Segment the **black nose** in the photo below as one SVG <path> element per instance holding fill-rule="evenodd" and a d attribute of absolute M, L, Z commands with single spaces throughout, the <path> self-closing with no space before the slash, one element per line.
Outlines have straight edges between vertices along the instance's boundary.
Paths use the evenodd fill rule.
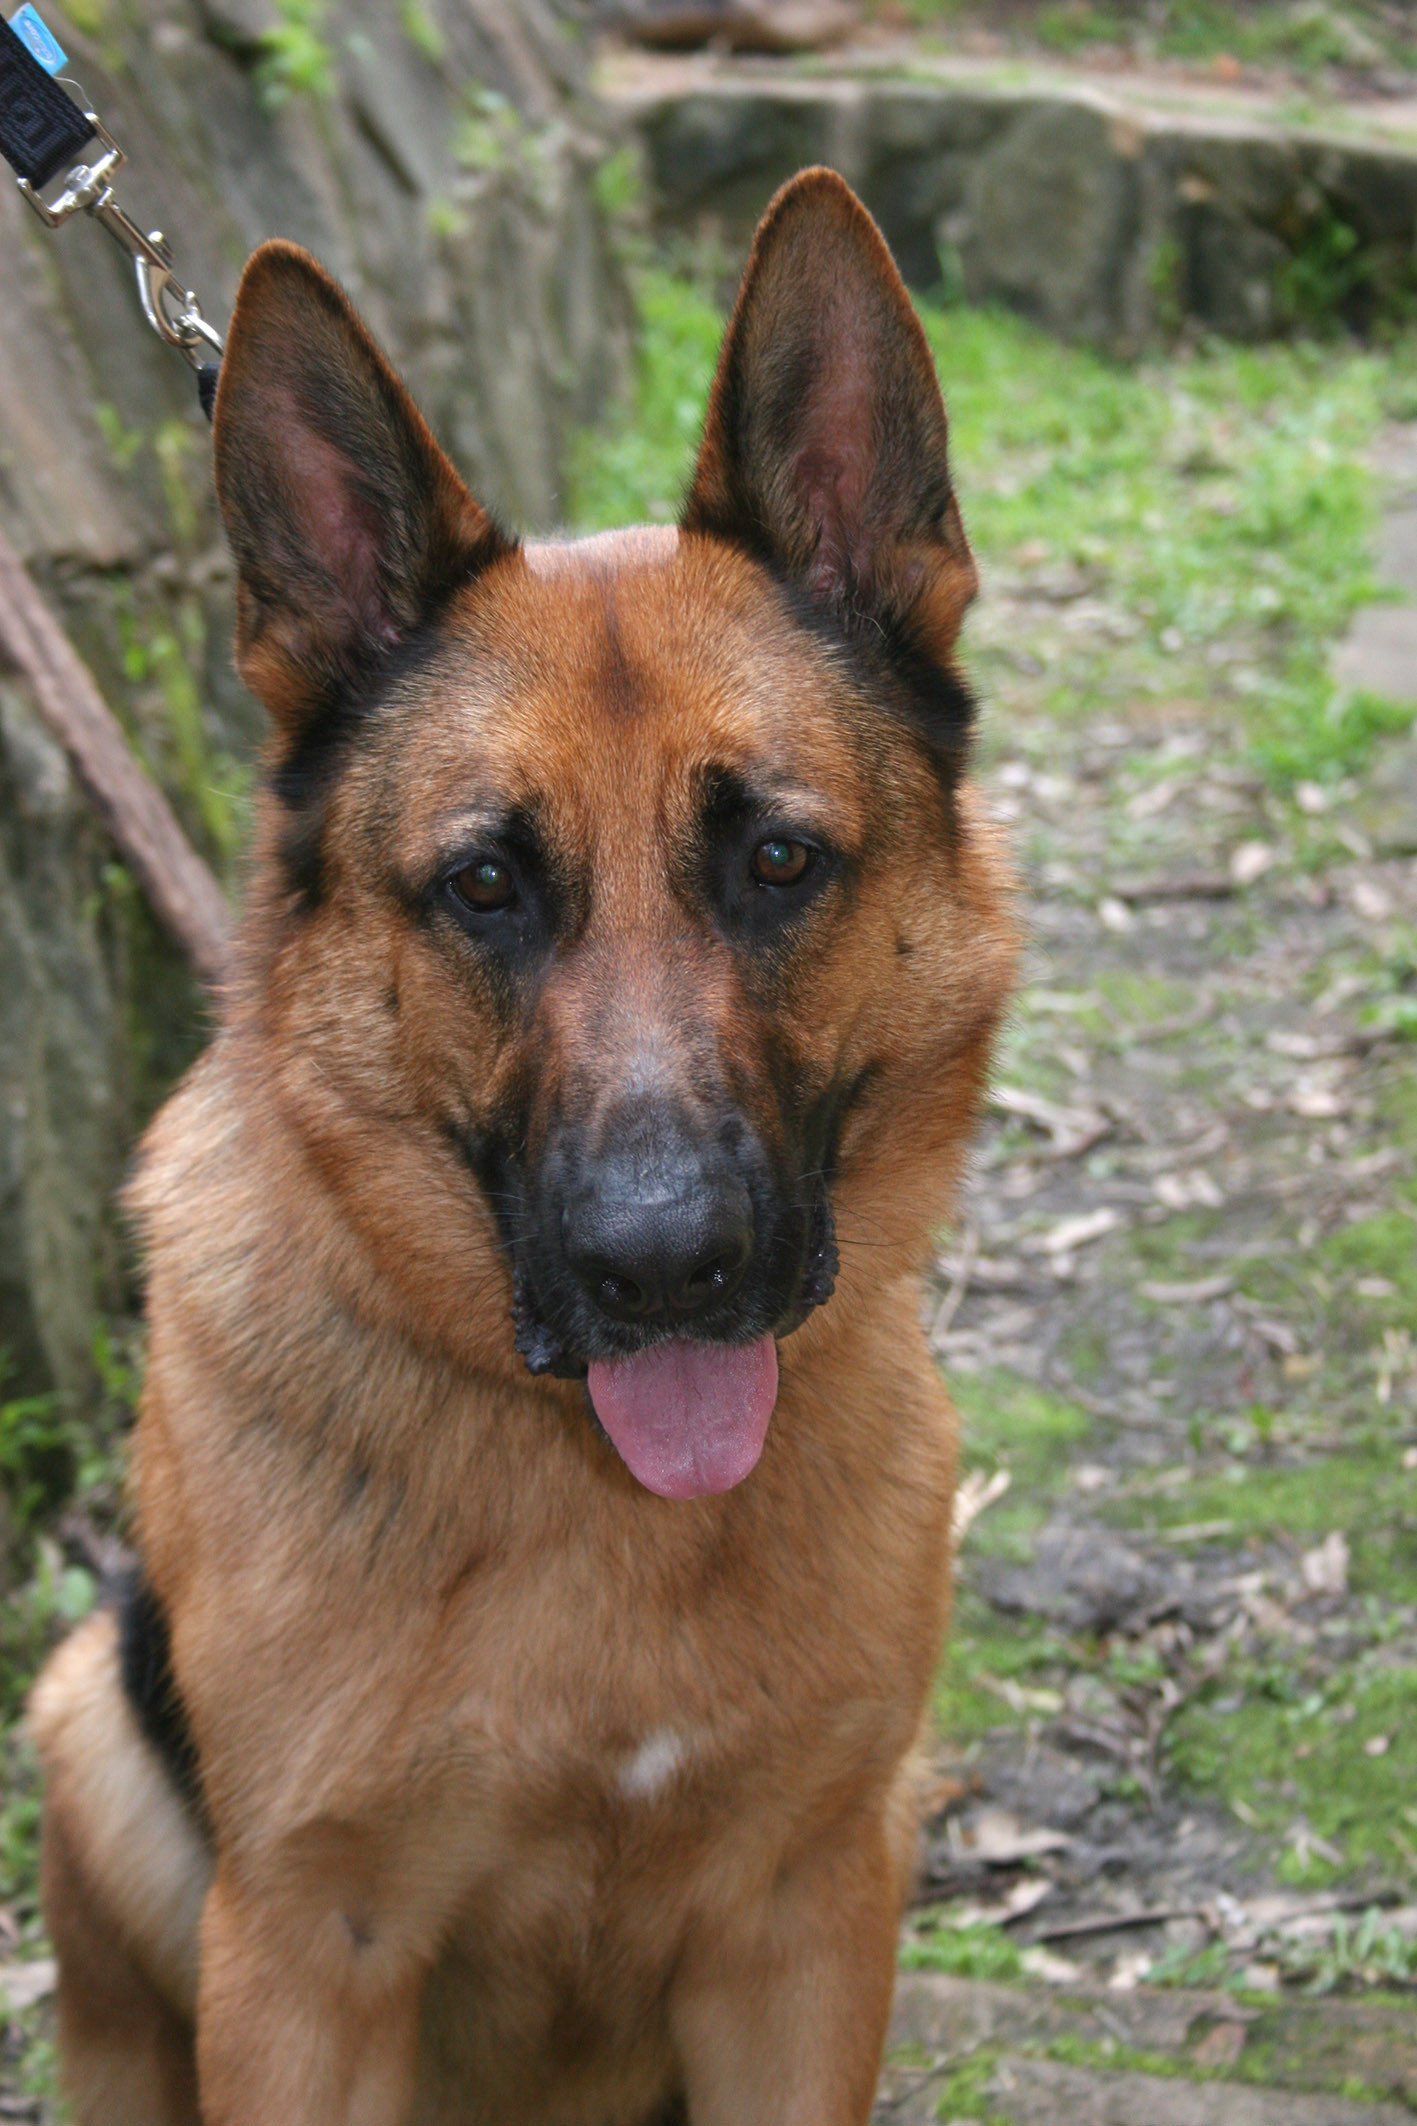
<path fill-rule="evenodd" d="M 623 1175 L 612 1174 L 586 1192 L 567 1214 L 563 1228 L 569 1265 L 597 1308 L 616 1319 L 633 1320 L 660 1313 L 688 1317 L 728 1299 L 741 1281 L 754 1247 L 749 1192 L 734 1175 L 713 1177 L 700 1173 L 683 1177 L 687 1185 L 670 1193 L 635 1194 Z"/>

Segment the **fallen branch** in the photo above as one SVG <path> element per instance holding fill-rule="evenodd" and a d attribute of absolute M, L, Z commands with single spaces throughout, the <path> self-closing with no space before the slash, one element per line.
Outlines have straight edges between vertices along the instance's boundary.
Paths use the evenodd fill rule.
<path fill-rule="evenodd" d="M 1136 1929 L 1173 1919 L 1206 1917 L 1206 1907 L 1188 1904 L 1102 1914 L 1059 1923 L 1038 1930 L 1035 1938 L 1040 1941 L 1054 1941 L 1113 1931 Z"/>
<path fill-rule="evenodd" d="M 1215 899 L 1231 897 L 1237 890 L 1237 882 L 1227 873 L 1198 872 L 1187 874 L 1116 880 L 1110 886 L 1115 897 L 1127 903 L 1176 901 L 1190 899 Z"/>
<path fill-rule="evenodd" d="M 1039 1941 L 1053 1941 L 1113 1931 L 1132 1930 L 1173 1919 L 1200 1918 L 1216 1933 L 1222 1932 L 1210 1905 L 1188 1904 L 1093 1915 L 1038 1929 L 1035 1938 Z M 1312 1914 L 1334 1914 L 1376 1906 L 1386 1906 L 1399 1902 L 1399 1892 L 1382 1890 L 1360 1894 L 1338 1893 L 1291 1910 L 1282 1915 L 1254 1922 L 1254 1939 L 1281 1930 L 1292 1921 Z"/>
<path fill-rule="evenodd" d="M 1061 1160 L 1074 1158 L 1089 1150 L 1111 1133 L 1115 1126 L 1113 1118 L 1090 1109 L 1068 1108 L 1017 1087 L 996 1083 L 990 1088 L 987 1098 L 990 1109 L 1026 1121 L 1045 1131 L 1053 1142 L 1048 1156 Z"/>
<path fill-rule="evenodd" d="M 218 986 L 226 968 L 231 921 L 230 909 L 212 872 L 192 847 L 161 791 L 136 759 L 122 729 L 101 696 L 91 675 L 49 610 L 8 541 L 0 533 L 0 655 L 28 684 L 42 717 L 64 749 L 79 780 L 122 857 L 134 873 L 156 917 L 180 947 L 196 974 L 209 986 Z"/>

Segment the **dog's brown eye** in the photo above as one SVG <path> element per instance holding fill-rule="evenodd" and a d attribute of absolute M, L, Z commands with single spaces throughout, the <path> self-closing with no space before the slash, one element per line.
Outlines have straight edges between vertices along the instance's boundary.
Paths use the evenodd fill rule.
<path fill-rule="evenodd" d="M 494 912 L 509 905 L 515 895 L 510 872 L 506 865 L 496 860 L 486 859 L 466 867 L 451 879 L 452 890 L 466 906 L 480 913 Z"/>
<path fill-rule="evenodd" d="M 752 869 L 756 880 L 767 885 L 786 886 L 797 883 L 805 874 L 810 861 L 810 850 L 801 842 L 783 837 L 774 837 L 761 842 L 754 851 Z"/>

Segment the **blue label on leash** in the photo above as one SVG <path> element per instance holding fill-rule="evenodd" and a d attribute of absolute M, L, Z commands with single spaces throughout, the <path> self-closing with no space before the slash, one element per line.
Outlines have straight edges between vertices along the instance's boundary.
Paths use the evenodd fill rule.
<path fill-rule="evenodd" d="M 36 60 L 52 75 L 57 75 L 67 62 L 67 55 L 33 6 L 27 0 L 9 20 L 9 26 L 19 37 Z"/>

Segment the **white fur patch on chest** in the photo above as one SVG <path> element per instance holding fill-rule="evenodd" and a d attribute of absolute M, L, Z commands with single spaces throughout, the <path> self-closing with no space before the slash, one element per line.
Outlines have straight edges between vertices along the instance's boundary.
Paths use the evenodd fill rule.
<path fill-rule="evenodd" d="M 652 1800 L 665 1789 L 688 1759 L 689 1749 L 685 1741 L 670 1729 L 662 1728 L 650 1733 L 634 1753 L 623 1761 L 616 1782 L 622 1796 L 630 1800 Z"/>

